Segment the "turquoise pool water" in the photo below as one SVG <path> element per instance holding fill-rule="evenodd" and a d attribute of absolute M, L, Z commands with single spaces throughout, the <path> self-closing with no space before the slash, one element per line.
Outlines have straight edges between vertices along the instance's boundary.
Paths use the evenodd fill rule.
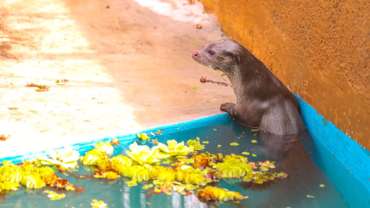
<path fill-rule="evenodd" d="M 152 207 L 164 208 L 171 207 L 177 208 L 216 207 L 221 207 L 250 208 L 254 207 L 269 208 L 285 208 L 289 207 L 294 208 L 343 208 L 348 206 L 340 194 L 308 156 L 310 151 L 305 151 L 302 149 L 298 149 L 291 154 L 292 159 L 289 161 L 288 179 L 279 181 L 264 187 L 249 187 L 234 181 L 221 181 L 220 185 L 229 189 L 241 192 L 242 194 L 246 195 L 250 198 L 238 204 L 227 203 L 215 205 L 208 205 L 199 201 L 196 196 L 182 196 L 175 193 L 171 195 L 155 194 L 142 190 L 140 186 L 131 188 L 127 187 L 123 181 L 109 182 L 103 180 L 91 179 L 77 179 L 70 177 L 71 182 L 77 185 L 84 187 L 85 191 L 80 193 L 68 193 L 65 199 L 58 201 L 51 201 L 40 191 L 27 191 L 22 190 L 9 194 L 0 201 L 0 208 L 56 207 L 90 207 L 90 200 L 95 199 L 103 200 L 111 207 L 133 208 Z M 251 139 L 255 138 L 252 132 L 232 123 L 226 119 L 219 122 L 205 126 L 193 123 L 192 128 L 182 128 L 181 126 L 164 129 L 162 135 L 157 137 L 161 143 L 169 139 L 175 139 L 179 141 L 184 141 L 198 136 L 204 141 L 210 141 L 205 150 L 215 153 L 217 152 L 228 153 L 239 153 L 246 151 L 260 155 L 259 149 L 259 144 L 251 144 Z M 120 138 L 122 146 L 116 150 L 117 154 L 123 151 L 129 144 L 137 139 L 134 135 Z M 83 152 L 91 148 L 91 144 L 84 144 L 79 146 Z M 234 147 L 229 145 L 230 142 L 237 142 L 241 145 Z M 259 160 L 259 157 L 255 158 L 251 157 L 251 159 Z M 323 183 L 326 187 L 319 187 Z M 221 144 L 221 148 L 216 147 Z"/>

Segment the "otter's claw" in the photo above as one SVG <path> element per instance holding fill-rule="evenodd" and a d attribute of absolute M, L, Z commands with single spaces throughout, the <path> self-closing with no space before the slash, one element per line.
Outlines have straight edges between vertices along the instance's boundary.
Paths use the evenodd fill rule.
<path fill-rule="evenodd" d="M 223 103 L 222 105 L 221 103 L 220 109 L 221 111 L 226 112 L 232 117 L 235 118 L 236 116 L 235 104 L 233 103 Z"/>

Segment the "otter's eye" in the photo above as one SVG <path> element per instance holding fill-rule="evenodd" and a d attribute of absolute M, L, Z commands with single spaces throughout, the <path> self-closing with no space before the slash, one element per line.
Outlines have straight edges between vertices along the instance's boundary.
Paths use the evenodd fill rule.
<path fill-rule="evenodd" d="M 215 53 L 213 50 L 207 50 L 207 53 L 212 56 L 216 54 Z"/>

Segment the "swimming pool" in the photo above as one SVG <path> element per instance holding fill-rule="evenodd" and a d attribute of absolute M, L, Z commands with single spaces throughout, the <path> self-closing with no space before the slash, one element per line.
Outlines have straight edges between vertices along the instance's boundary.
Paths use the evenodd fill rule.
<path fill-rule="evenodd" d="M 308 130 L 313 140 L 305 145 L 306 151 L 311 159 L 303 157 L 297 160 L 294 173 L 290 175 L 289 180 L 283 180 L 263 188 L 245 187 L 241 184 L 234 181 L 220 181 L 220 186 L 237 191 L 250 197 L 239 204 L 225 203 L 218 207 L 297 207 L 301 208 L 330 207 L 370 207 L 370 197 L 369 174 L 370 166 L 369 151 L 364 149 L 319 115 L 314 109 L 298 98 Z M 84 193 L 68 193 L 65 199 L 58 201 L 51 201 L 38 191 L 27 191 L 23 190 L 8 194 L 0 203 L 0 207 L 89 207 L 92 199 L 102 199 L 111 207 L 207 207 L 208 205 L 200 202 L 195 195 L 183 196 L 175 193 L 169 196 L 162 194 L 151 194 L 143 190 L 141 186 L 130 188 L 121 180 L 109 182 L 93 179 L 78 180 L 71 177 L 70 181 L 85 188 Z M 239 153 L 246 151 L 258 154 L 258 144 L 252 144 L 250 140 L 254 139 L 254 134 L 250 130 L 243 128 L 231 121 L 227 114 L 219 114 L 186 122 L 154 128 L 144 131 L 149 133 L 161 130 L 162 134 L 155 137 L 161 142 L 171 139 L 182 141 L 196 137 L 200 137 L 202 141 L 209 141 L 205 149 L 210 152 Z M 137 136 L 133 134 L 117 137 L 121 142 L 120 146 L 115 150 L 117 154 L 122 152 L 132 143 L 137 140 Z M 72 147 L 82 154 L 91 149 L 96 141 L 77 144 Z M 31 153 L 27 155 L 0 159 L 20 162 L 44 153 Z M 230 142 L 238 142 L 240 146 L 229 146 Z M 112 138 L 104 138 L 103 141 L 107 141 Z"/>

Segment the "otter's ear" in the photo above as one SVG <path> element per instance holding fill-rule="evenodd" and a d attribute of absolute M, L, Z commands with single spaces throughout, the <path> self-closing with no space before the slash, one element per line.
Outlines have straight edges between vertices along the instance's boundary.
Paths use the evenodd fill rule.
<path fill-rule="evenodd" d="M 241 59 L 239 55 L 238 54 L 234 54 L 233 58 L 234 62 L 238 65 L 241 63 Z"/>
<path fill-rule="evenodd" d="M 232 53 L 228 52 L 225 52 L 224 55 L 231 58 L 232 61 L 233 59 L 234 64 L 238 64 L 236 65 L 240 64 L 241 60 L 240 56 L 237 54 Z"/>

